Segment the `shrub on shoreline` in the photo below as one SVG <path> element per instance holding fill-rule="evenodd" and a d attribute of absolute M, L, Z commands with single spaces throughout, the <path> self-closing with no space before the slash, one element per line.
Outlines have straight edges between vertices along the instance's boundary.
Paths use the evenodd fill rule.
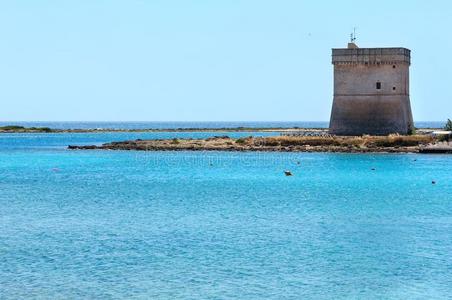
<path fill-rule="evenodd" d="M 448 131 L 452 131 L 452 120 L 448 119 L 445 125 L 444 130 Z"/>

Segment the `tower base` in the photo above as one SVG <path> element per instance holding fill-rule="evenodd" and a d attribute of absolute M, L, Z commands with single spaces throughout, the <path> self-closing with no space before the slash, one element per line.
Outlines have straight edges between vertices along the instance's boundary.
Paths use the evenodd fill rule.
<path fill-rule="evenodd" d="M 409 96 L 405 95 L 400 95 L 358 96 L 347 96 L 339 95 L 334 97 L 329 130 L 330 134 L 350 136 L 367 134 L 372 135 L 386 135 L 396 133 L 405 135 L 411 133 L 414 128 Z"/>

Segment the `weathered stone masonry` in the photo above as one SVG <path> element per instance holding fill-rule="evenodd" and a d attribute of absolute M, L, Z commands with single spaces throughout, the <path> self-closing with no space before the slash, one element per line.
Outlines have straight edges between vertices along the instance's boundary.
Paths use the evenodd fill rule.
<path fill-rule="evenodd" d="M 334 66 L 334 93 L 333 104 L 330 122 L 330 133 L 338 135 L 360 135 L 364 134 L 383 135 L 394 133 L 407 134 L 414 128 L 409 96 L 409 80 L 410 50 L 405 48 L 358 48 L 352 42 L 347 49 L 332 49 L 332 62 Z"/>

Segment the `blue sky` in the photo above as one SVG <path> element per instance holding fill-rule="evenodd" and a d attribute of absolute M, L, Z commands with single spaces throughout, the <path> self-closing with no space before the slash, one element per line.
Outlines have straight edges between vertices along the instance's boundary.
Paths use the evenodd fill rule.
<path fill-rule="evenodd" d="M 0 1 L 0 121 L 18 120 L 145 121 L 329 121 L 332 99 L 332 79 L 331 48 L 346 46 L 352 27 L 357 26 L 358 46 L 365 47 L 403 46 L 412 49 L 411 86 L 411 100 L 414 118 L 418 121 L 452 119 L 452 61 L 448 58 L 452 51 L 452 1 L 266 1 L 262 0 L 192 1 L 97 0 L 51 1 Z"/>

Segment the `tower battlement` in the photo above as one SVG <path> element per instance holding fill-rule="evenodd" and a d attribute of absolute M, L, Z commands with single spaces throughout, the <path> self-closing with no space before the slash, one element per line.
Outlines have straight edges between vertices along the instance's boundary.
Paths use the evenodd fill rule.
<path fill-rule="evenodd" d="M 348 48 L 332 49 L 332 63 L 334 67 L 334 94 L 333 105 L 330 122 L 330 133 L 340 135 L 360 135 L 365 134 L 384 135 L 393 133 L 406 134 L 412 131 L 414 127 L 412 117 L 409 95 L 409 68 L 411 61 L 411 54 L 409 49 L 403 48 L 359 48 L 353 43 L 349 43 Z"/>
<path fill-rule="evenodd" d="M 397 64 L 397 63 L 410 65 L 410 50 L 405 48 L 337 48 L 332 50 L 332 65 L 343 64 Z"/>

